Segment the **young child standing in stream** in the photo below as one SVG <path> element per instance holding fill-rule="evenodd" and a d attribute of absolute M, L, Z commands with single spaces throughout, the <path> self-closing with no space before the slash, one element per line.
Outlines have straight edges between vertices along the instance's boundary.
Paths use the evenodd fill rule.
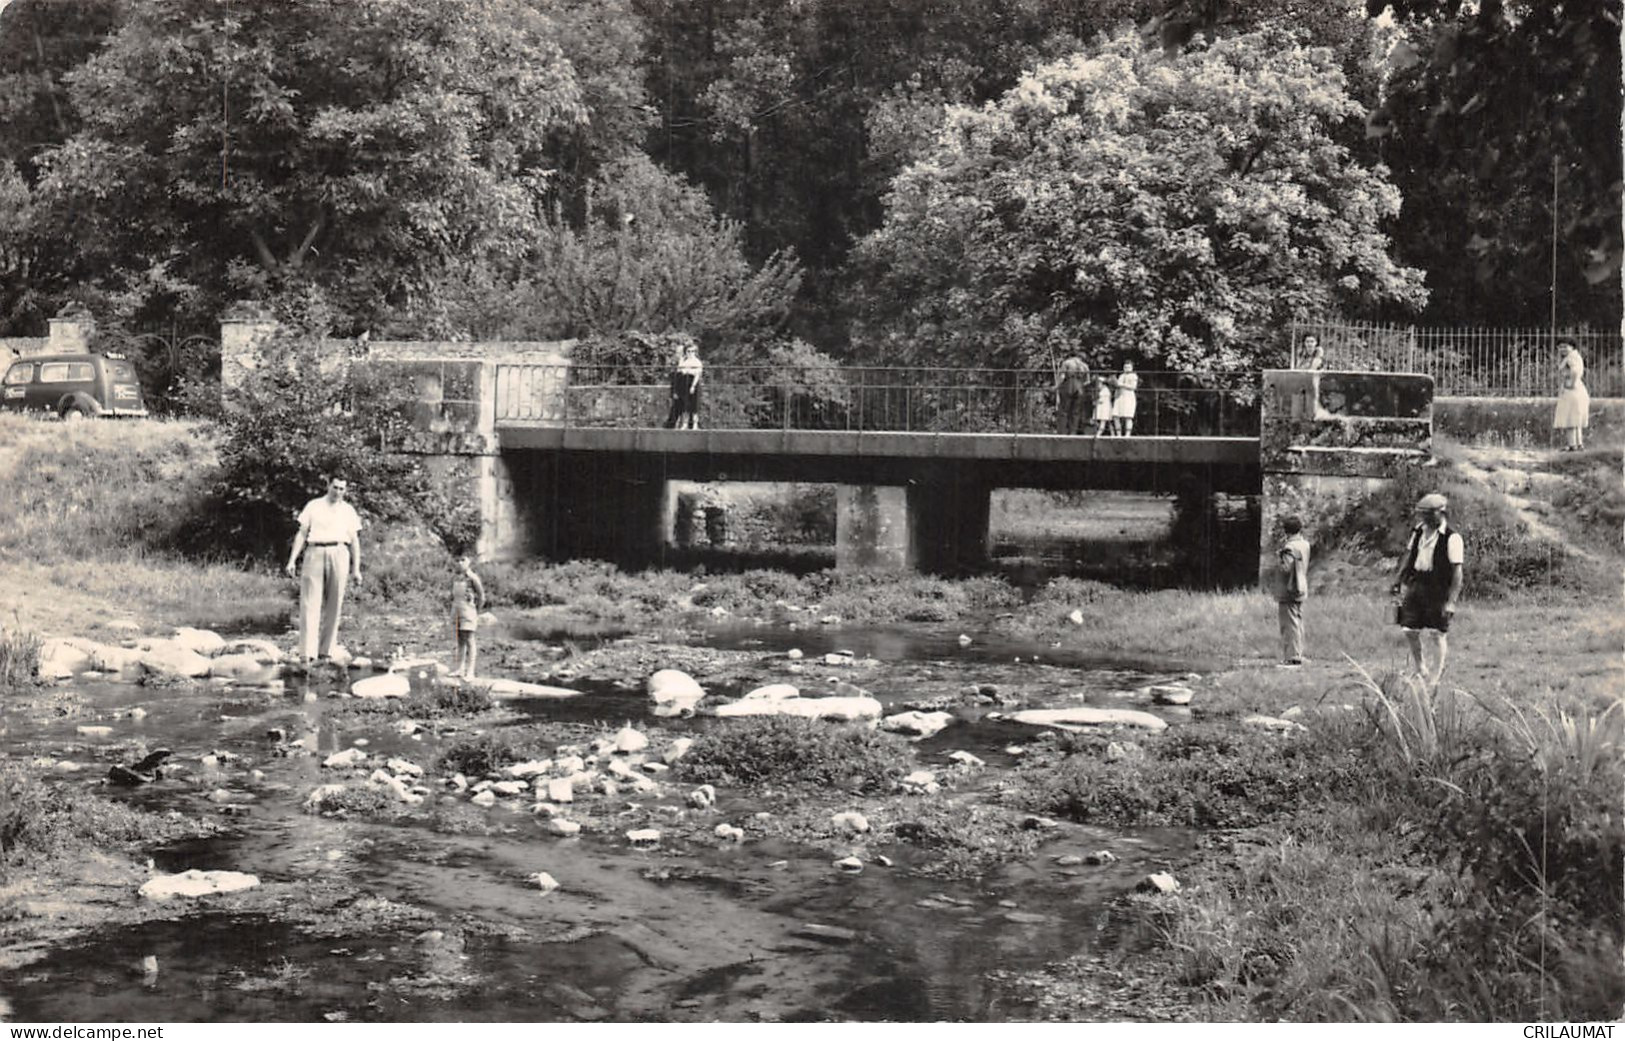
<path fill-rule="evenodd" d="M 456 565 L 458 572 L 452 584 L 452 607 L 455 642 L 453 673 L 467 679 L 474 679 L 477 654 L 478 617 L 485 605 L 485 594 L 481 580 L 472 568 L 471 558 L 467 554 L 457 557 Z"/>

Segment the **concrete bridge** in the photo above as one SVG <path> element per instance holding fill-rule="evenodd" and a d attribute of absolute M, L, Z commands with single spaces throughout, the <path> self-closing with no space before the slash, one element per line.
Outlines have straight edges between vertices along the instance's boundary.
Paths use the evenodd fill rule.
<path fill-rule="evenodd" d="M 1262 478 L 1256 437 L 1102 437 L 1024 434 L 568 428 L 500 420 L 496 426 L 510 531 L 524 533 L 506 545 L 505 552 L 538 552 L 551 557 L 587 555 L 626 559 L 645 557 L 671 537 L 671 481 L 801 481 L 837 485 L 837 567 L 897 567 L 941 571 L 974 564 L 985 558 L 991 494 L 997 488 L 1114 489 L 1171 493 L 1191 482 L 1208 491 L 1258 495 Z"/>
<path fill-rule="evenodd" d="M 673 481 L 794 481 L 837 485 L 837 566 L 951 571 L 986 558 L 991 493 L 999 488 L 1097 489 L 1261 495 L 1264 546 L 1274 543 L 1277 518 L 1287 510 L 1302 515 L 1312 532 L 1396 471 L 1430 458 L 1432 380 L 1414 374 L 1275 371 L 1230 377 L 1177 373 L 1142 373 L 1134 437 L 1055 434 L 1055 396 L 1050 373 L 991 370 L 839 368 L 800 373 L 754 367 L 706 367 L 703 430 L 662 430 L 667 394 L 664 369 L 574 363 L 562 344 L 372 344 L 366 363 L 392 368 L 415 382 L 420 402 L 416 436 L 403 446 L 480 499 L 479 555 L 485 559 L 601 557 L 624 561 L 654 560 L 672 535 Z M 222 327 L 226 358 L 248 360 L 264 322 Z"/>

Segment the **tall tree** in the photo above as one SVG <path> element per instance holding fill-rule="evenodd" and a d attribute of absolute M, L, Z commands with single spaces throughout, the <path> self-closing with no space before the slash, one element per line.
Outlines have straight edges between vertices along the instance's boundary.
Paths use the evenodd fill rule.
<path fill-rule="evenodd" d="M 1550 319 L 1555 291 L 1558 323 L 1617 327 L 1621 320 L 1622 195 L 1621 128 L 1621 1 L 1617 0 L 1490 0 L 1472 5 L 1456 0 L 1369 0 L 1372 13 L 1392 10 L 1410 34 L 1394 55 L 1396 70 L 1382 109 L 1373 117 L 1372 132 L 1383 139 L 1383 153 L 1408 201 L 1406 220 L 1396 233 L 1399 255 L 1428 269 L 1435 292 L 1427 316 L 1442 322 L 1537 325 Z"/>
<path fill-rule="evenodd" d="M 1040 66 L 991 106 L 952 108 L 930 151 L 894 179 L 884 225 L 860 246 L 871 303 L 862 335 L 866 348 L 884 359 L 1028 366 L 1074 350 L 1097 359 L 1136 357 L 1178 369 L 1237 370 L 1275 359 L 1281 326 L 1294 318 L 1385 301 L 1415 306 L 1425 299 L 1420 273 L 1392 262 L 1383 225 L 1398 213 L 1400 199 L 1381 168 L 1363 168 L 1332 135 L 1339 124 L 1362 117 L 1329 50 L 1302 47 L 1278 33 L 1254 33 L 1199 45 L 1171 57 L 1129 31 L 1086 53 Z"/>
<path fill-rule="evenodd" d="M 378 325 L 391 311 L 418 305 L 449 260 L 519 251 L 534 230 L 565 139 L 577 136 L 591 109 L 576 67 L 561 50 L 562 22 L 526 0 L 355 0 L 340 5 L 268 4 L 243 0 L 175 0 L 133 6 L 107 47 L 67 78 L 83 129 L 39 158 L 44 174 L 37 192 L 47 218 L 38 233 L 68 238 L 78 246 L 69 277 L 99 285 L 126 315 L 177 311 L 211 323 L 225 300 L 295 291 L 320 293 L 354 326 Z"/>
<path fill-rule="evenodd" d="M 854 243 L 880 225 L 884 193 L 892 177 L 932 139 L 948 104 L 980 104 L 1000 96 L 1032 65 L 1074 52 L 1103 34 L 1132 23 L 1175 51 L 1197 40 L 1237 34 L 1264 25 L 1292 25 L 1318 44 L 1334 46 L 1362 101 L 1374 101 L 1372 25 L 1354 0 L 1249 0 L 1246 4 L 1198 0 L 633 0 L 645 19 L 649 50 L 647 91 L 661 118 L 648 147 L 658 160 L 705 187 L 725 214 L 744 223 L 748 247 L 758 259 L 790 246 L 808 266 L 809 303 L 799 324 L 827 344 L 839 340 L 849 285 L 842 268 Z M 1359 125 L 1344 130 L 1350 145 L 1365 145 Z"/>

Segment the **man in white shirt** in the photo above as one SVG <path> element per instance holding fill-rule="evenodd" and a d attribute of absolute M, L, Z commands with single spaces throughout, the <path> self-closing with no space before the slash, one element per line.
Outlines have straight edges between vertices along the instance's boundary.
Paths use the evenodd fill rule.
<path fill-rule="evenodd" d="M 344 500 L 348 485 L 343 478 L 331 478 L 325 495 L 307 503 L 298 517 L 299 526 L 285 571 L 292 577 L 301 564 L 300 648 L 303 661 L 307 666 L 314 660 L 329 661 L 334 645 L 348 582 L 361 582 L 359 533 L 362 523 L 355 510 Z"/>
<path fill-rule="evenodd" d="M 1430 494 L 1420 499 L 1415 508 L 1422 520 L 1412 531 L 1405 554 L 1401 558 L 1400 571 L 1391 591 L 1398 599 L 1397 619 L 1408 639 L 1412 668 L 1425 683 L 1436 685 L 1441 677 L 1448 649 L 1447 635 L 1463 582 L 1464 547 L 1461 533 L 1449 530 L 1446 518 L 1449 503 L 1444 495 Z M 1431 672 L 1425 666 L 1423 635 L 1428 634 L 1436 647 L 1436 666 Z"/>

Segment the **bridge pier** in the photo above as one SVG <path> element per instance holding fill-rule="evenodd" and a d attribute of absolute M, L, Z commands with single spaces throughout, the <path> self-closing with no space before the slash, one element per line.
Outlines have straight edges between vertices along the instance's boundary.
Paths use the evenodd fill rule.
<path fill-rule="evenodd" d="M 980 482 L 936 479 L 903 486 L 837 485 L 837 570 L 918 570 L 930 573 L 951 573 L 986 562 L 992 487 Z"/>
<path fill-rule="evenodd" d="M 1284 538 L 1279 522 L 1287 515 L 1297 515 L 1312 546 L 1354 506 L 1407 469 L 1430 461 L 1433 420 L 1433 379 L 1420 374 L 1316 371 L 1268 371 L 1264 373 L 1261 409 L 1260 461 L 1263 472 L 1259 581 L 1267 587 L 1278 566 L 1274 553 Z"/>
<path fill-rule="evenodd" d="M 838 570 L 909 570 L 916 565 L 917 549 L 912 528 L 908 489 L 897 486 L 855 485 L 837 485 L 836 527 L 836 566 Z"/>

